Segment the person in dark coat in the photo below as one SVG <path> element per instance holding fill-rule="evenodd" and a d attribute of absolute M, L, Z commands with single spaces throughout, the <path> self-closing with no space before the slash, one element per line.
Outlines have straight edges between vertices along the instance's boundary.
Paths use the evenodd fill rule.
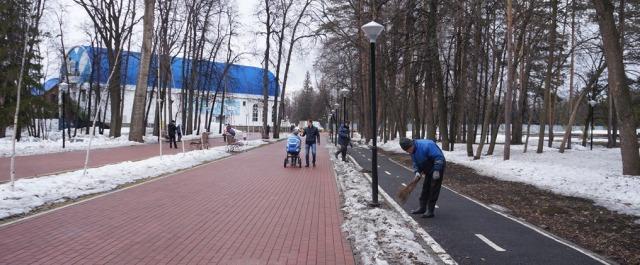
<path fill-rule="evenodd" d="M 309 167 L 309 152 L 311 149 L 313 159 L 312 163 L 315 168 L 316 164 L 316 154 L 317 148 L 315 143 L 320 144 L 320 136 L 318 128 L 313 125 L 313 122 L 310 118 L 308 121 L 307 127 L 304 128 L 302 135 L 305 139 L 305 151 L 306 167 Z"/>
<path fill-rule="evenodd" d="M 403 150 L 411 155 L 413 163 L 413 169 L 415 174 L 415 178 L 425 177 L 420 198 L 420 207 L 410 212 L 413 214 L 423 214 L 422 218 L 430 218 L 434 217 L 434 212 L 441 188 L 444 173 L 446 165 L 446 161 L 443 153 L 439 146 L 432 140 L 414 140 L 403 138 L 400 141 L 400 145 Z"/>
<path fill-rule="evenodd" d="M 176 136 L 177 126 L 176 128 L 175 121 L 172 120 L 169 124 L 168 126 L 168 130 L 170 147 L 171 149 L 172 147 L 177 149 Z"/>
<path fill-rule="evenodd" d="M 337 158 L 340 153 L 342 157 L 342 161 L 346 161 L 347 147 L 350 143 L 351 138 L 350 137 L 349 121 L 345 121 L 345 123 L 341 125 L 341 126 L 338 131 L 338 143 L 340 146 L 338 150 L 335 154 L 336 160 Z"/>

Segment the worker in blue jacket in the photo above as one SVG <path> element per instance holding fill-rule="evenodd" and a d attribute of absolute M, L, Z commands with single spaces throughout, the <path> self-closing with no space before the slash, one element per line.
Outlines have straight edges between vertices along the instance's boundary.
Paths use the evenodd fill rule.
<path fill-rule="evenodd" d="M 347 146 L 350 145 L 351 138 L 350 137 L 349 121 L 345 121 L 341 126 L 338 131 L 338 143 L 340 146 L 339 150 L 334 154 L 336 159 L 338 159 L 338 155 L 341 154 L 342 160 L 342 161 L 346 162 Z"/>
<path fill-rule="evenodd" d="M 446 161 L 443 153 L 437 144 L 431 140 L 415 140 L 404 138 L 400 140 L 400 145 L 403 150 L 411 155 L 413 163 L 414 176 L 418 179 L 425 175 L 425 180 L 423 183 L 423 187 L 420 198 L 420 207 L 410 212 L 413 214 L 423 214 L 422 218 L 430 218 L 434 217 L 434 212 L 440 191 L 446 165 Z"/>

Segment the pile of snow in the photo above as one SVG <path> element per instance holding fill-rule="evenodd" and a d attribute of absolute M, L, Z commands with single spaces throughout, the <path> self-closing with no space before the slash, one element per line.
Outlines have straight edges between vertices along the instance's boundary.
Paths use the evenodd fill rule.
<path fill-rule="evenodd" d="M 129 161 L 101 167 L 88 169 L 87 174 L 83 176 L 83 170 L 35 178 L 20 179 L 16 181 L 14 189 L 7 183 L 0 185 L 0 219 L 29 212 L 38 207 L 48 203 L 57 203 L 87 195 L 108 191 L 116 188 L 121 185 L 142 179 L 154 177 L 188 168 L 230 155 L 225 150 L 225 146 L 203 150 L 199 150 L 172 155 L 167 155 L 134 162 Z M 244 141 L 243 150 L 259 146 L 268 143 L 262 140 Z"/>
<path fill-rule="evenodd" d="M 480 160 L 474 160 L 467 156 L 465 144 L 457 144 L 455 150 L 450 152 L 445 151 L 445 155 L 448 161 L 475 169 L 480 174 L 490 176 L 500 180 L 519 182 L 528 184 L 563 195 L 583 198 L 593 200 L 595 204 L 617 212 L 640 217 L 640 177 L 627 176 L 622 174 L 622 161 L 619 147 L 610 149 L 600 146 L 594 146 L 592 151 L 575 143 L 572 149 L 567 149 L 564 154 L 558 152 L 558 143 L 554 143 L 554 148 L 545 147 L 543 154 L 537 154 L 535 142 L 530 142 L 527 153 L 523 153 L 524 145 L 511 145 L 511 160 L 503 161 L 503 145 L 497 144 L 493 156 L 482 156 Z M 380 146 L 384 150 L 403 153 L 396 139 Z M 489 145 L 485 145 L 485 153 Z M 474 144 L 474 153 L 477 148 Z"/>
<path fill-rule="evenodd" d="M 345 220 L 342 226 L 343 230 L 352 243 L 354 250 L 361 259 L 359 263 L 366 264 L 438 264 L 419 242 L 416 235 L 398 212 L 382 207 L 372 208 L 367 205 L 370 199 L 370 182 L 360 173 L 354 169 L 352 165 L 332 158 L 340 188 L 345 200 L 342 208 Z"/>
<path fill-rule="evenodd" d="M 62 148 L 62 136 L 60 132 L 56 131 L 54 132 L 49 132 L 46 139 L 39 138 L 28 136 L 23 136 L 20 141 L 16 142 L 16 156 L 22 156 L 82 150 L 86 150 L 89 144 L 90 135 L 82 134 L 78 130 L 78 135 L 70 139 L 65 139 L 65 149 Z M 112 137 L 108 137 L 108 130 L 105 130 L 104 135 L 96 134 L 91 143 L 92 149 L 97 149 L 137 145 L 144 144 L 128 140 L 128 128 L 123 128 L 123 132 L 122 136 L 116 138 Z M 0 157 L 9 157 L 12 153 L 12 148 L 11 137 L 0 138 Z M 157 143 L 158 137 L 152 135 L 149 131 L 144 138 L 144 143 Z M 184 135 L 181 139 L 186 141 L 200 139 L 199 135 L 194 134 L 190 135 Z M 209 138 L 220 136 L 219 134 L 210 134 Z"/>

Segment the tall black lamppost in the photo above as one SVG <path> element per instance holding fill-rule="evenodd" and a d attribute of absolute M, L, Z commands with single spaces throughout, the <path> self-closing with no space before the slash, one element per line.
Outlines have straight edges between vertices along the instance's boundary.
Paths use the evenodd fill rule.
<path fill-rule="evenodd" d="M 378 180 L 377 157 L 377 139 L 376 102 L 375 69 L 375 44 L 376 40 L 384 28 L 383 26 L 373 21 L 372 21 L 361 27 L 370 42 L 370 76 L 371 92 L 370 90 L 371 97 L 370 101 L 371 107 L 371 128 L 373 144 L 372 147 L 372 165 L 371 169 L 372 175 L 372 201 L 369 206 L 375 207 L 379 207 L 378 196 Z"/>
<path fill-rule="evenodd" d="M 339 125 L 338 122 L 340 119 L 339 110 L 340 104 L 336 102 L 334 105 L 335 110 L 334 111 L 334 116 L 335 116 L 334 120 L 335 128 L 334 132 L 335 136 L 334 141 L 334 146 L 337 146 L 337 134 L 339 129 Z"/>
<path fill-rule="evenodd" d="M 340 94 L 342 95 L 343 103 L 343 120 L 342 118 L 343 124 L 348 120 L 347 115 L 346 97 L 347 97 L 350 91 L 348 89 L 344 88 L 340 90 Z"/>
<path fill-rule="evenodd" d="M 591 109 L 591 126 L 590 145 L 590 150 L 594 149 L 593 148 L 593 140 L 594 124 L 595 108 L 595 104 L 596 106 L 597 102 L 595 99 L 595 95 L 594 95 L 591 100 L 588 101 L 589 104 Z"/>
<path fill-rule="evenodd" d="M 65 94 L 68 89 L 69 85 L 64 81 L 58 85 L 59 91 L 59 95 L 61 98 L 61 109 L 60 107 L 61 113 L 61 117 L 60 121 L 61 123 L 62 141 L 62 148 L 65 148 Z"/>

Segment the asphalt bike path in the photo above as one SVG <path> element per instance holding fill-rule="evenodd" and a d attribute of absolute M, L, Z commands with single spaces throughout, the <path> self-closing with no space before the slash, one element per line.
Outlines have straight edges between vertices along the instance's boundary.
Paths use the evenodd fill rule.
<path fill-rule="evenodd" d="M 445 187 L 449 173 L 445 171 L 445 177 L 435 213 L 435 218 L 425 219 L 418 215 L 411 215 L 452 257 L 460 264 L 510 264 L 585 265 L 608 264 L 597 256 L 582 249 L 578 250 L 555 240 L 528 227 L 523 223 L 517 222 L 484 207 L 463 196 Z M 392 196 L 413 179 L 414 175 L 412 171 L 390 160 L 387 156 L 378 154 L 378 172 L 379 186 Z M 371 151 L 367 148 L 360 147 L 349 149 L 349 154 L 365 169 L 371 169 Z M 419 207 L 418 199 L 423 185 L 421 181 L 409 198 L 406 204 L 402 206 L 407 213 Z"/>

